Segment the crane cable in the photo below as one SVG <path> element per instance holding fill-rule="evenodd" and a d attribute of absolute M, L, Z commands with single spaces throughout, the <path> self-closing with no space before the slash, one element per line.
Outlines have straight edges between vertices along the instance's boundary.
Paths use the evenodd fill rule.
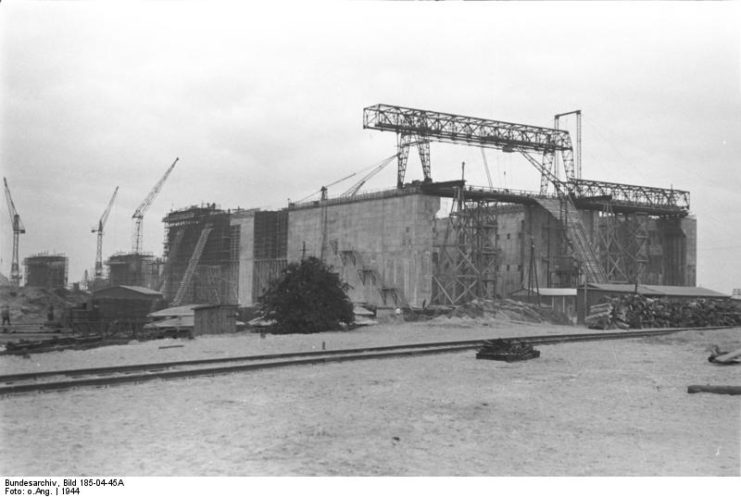
<path fill-rule="evenodd" d="M 487 176 L 488 182 L 490 188 L 493 188 L 493 184 L 487 159 L 485 153 L 484 147 L 480 148 L 483 160 L 485 171 Z"/>

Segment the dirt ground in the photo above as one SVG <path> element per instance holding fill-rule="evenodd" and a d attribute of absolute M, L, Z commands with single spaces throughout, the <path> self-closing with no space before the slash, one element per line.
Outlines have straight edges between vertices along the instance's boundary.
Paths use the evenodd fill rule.
<path fill-rule="evenodd" d="M 741 347 L 741 329 L 717 331 L 688 332 L 657 338 L 538 346 L 541 358 L 512 364 L 474 359 L 475 352 L 290 368 L 231 375 L 0 398 L 0 473 L 22 475 L 233 476 L 279 475 L 558 476 L 741 476 L 741 399 L 734 396 L 686 393 L 688 384 L 741 385 L 741 366 L 716 366 L 706 361 L 712 343 L 727 349 Z M 3 372 L 168 360 L 319 348 L 323 342 L 335 349 L 362 345 L 575 332 L 579 328 L 441 319 L 433 322 L 378 326 L 350 332 L 305 336 L 234 335 L 196 338 L 180 348 L 158 349 L 176 342 L 170 340 L 20 358 L 0 357 Z"/>
<path fill-rule="evenodd" d="M 0 302 L 4 305 L 8 305 L 10 313 L 11 323 L 15 325 L 32 323 L 39 324 L 46 322 L 51 305 L 53 307 L 55 319 L 60 320 L 64 310 L 68 308 L 85 302 L 88 297 L 86 293 L 71 291 L 63 288 L 51 289 L 36 287 L 22 287 L 16 288 L 5 285 L 0 285 Z"/>

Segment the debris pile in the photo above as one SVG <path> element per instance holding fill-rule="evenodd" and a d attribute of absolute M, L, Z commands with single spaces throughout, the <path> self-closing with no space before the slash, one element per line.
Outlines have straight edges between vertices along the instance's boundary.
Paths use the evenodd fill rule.
<path fill-rule="evenodd" d="M 55 337 L 50 339 L 40 340 L 21 340 L 17 342 L 8 342 L 5 346 L 5 351 L 0 351 L 0 355 L 18 355 L 27 356 L 32 353 L 38 353 L 69 350 L 80 350 L 94 348 L 107 345 L 115 345 L 129 343 L 129 338 L 116 338 L 104 337 L 100 335 L 93 335 L 84 337 Z"/>
<path fill-rule="evenodd" d="M 517 340 L 505 339 L 486 340 L 483 347 L 477 352 L 476 359 L 485 359 L 511 362 L 527 360 L 540 357 L 540 351 L 534 349 L 531 344 Z"/>
<path fill-rule="evenodd" d="M 72 291 L 62 288 L 50 289 L 38 287 L 20 287 L 0 286 L 0 302 L 9 307 L 11 321 L 12 325 L 32 323 L 39 324 L 48 321 L 49 314 L 53 309 L 54 319 L 58 321 L 63 321 L 64 314 L 69 308 L 86 302 L 89 296 L 86 292 L 78 291 Z"/>
<path fill-rule="evenodd" d="M 629 329 L 679 327 L 727 326 L 741 325 L 741 312 L 732 302 L 700 299 L 681 302 L 673 302 L 663 298 L 651 298 L 637 294 L 633 294 L 613 298 L 607 297 L 598 305 L 590 306 L 589 313 L 585 319 L 585 323 L 589 328 L 606 330 L 615 328 Z"/>
<path fill-rule="evenodd" d="M 572 324 L 566 315 L 549 308 L 508 299 L 475 299 L 467 303 L 453 308 L 450 312 L 449 317 L 488 318 L 502 318 L 513 321 L 523 321 L 537 323 Z"/>

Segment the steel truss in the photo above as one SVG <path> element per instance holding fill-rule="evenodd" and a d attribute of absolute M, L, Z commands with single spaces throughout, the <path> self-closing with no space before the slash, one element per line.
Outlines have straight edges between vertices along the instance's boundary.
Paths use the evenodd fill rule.
<path fill-rule="evenodd" d="M 689 211 L 690 203 L 690 192 L 682 190 L 667 189 L 643 186 L 579 179 L 570 180 L 571 190 L 578 199 L 598 198 L 611 201 L 615 207 L 625 206 L 627 207 L 636 206 L 647 209 L 660 209 L 664 210 L 671 209 L 685 212 Z"/>
<path fill-rule="evenodd" d="M 644 282 L 648 263 L 648 227 L 649 217 L 644 213 L 631 213 L 624 216 L 625 239 L 628 241 L 625 252 L 626 262 L 626 272 L 629 282 Z"/>
<path fill-rule="evenodd" d="M 563 130 L 436 112 L 382 104 L 364 108 L 363 123 L 364 128 L 396 132 L 399 157 L 397 184 L 399 188 L 403 187 L 409 145 L 416 144 L 420 152 L 425 182 L 431 181 L 429 153 L 429 144 L 430 140 L 452 143 L 466 143 L 470 145 L 499 149 L 506 152 L 543 153 L 543 161 L 538 168 L 543 176 L 541 189 L 547 188 L 552 170 L 554 153 L 561 152 L 567 179 L 574 179 L 574 164 L 572 143 L 569 133 Z"/>
<path fill-rule="evenodd" d="M 456 305 L 478 298 L 494 298 L 496 294 L 497 272 L 499 260 L 499 250 L 496 245 L 497 223 L 497 211 L 495 203 L 488 201 L 471 201 L 464 198 L 463 189 L 458 189 L 458 197 L 454 203 L 449 216 L 443 241 L 435 246 L 436 259 L 433 269 L 432 304 Z"/>

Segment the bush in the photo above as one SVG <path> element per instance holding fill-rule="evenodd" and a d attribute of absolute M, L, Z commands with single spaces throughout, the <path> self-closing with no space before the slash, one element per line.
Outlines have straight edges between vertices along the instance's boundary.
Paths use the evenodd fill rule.
<path fill-rule="evenodd" d="M 276 320 L 275 333 L 313 333 L 341 329 L 340 323 L 352 323 L 354 319 L 353 306 L 344 291 L 345 287 L 337 274 L 331 272 L 321 260 L 314 257 L 310 257 L 298 263 L 289 264 L 283 271 L 280 278 L 272 283 L 266 293 L 260 300 L 264 318 Z"/>

